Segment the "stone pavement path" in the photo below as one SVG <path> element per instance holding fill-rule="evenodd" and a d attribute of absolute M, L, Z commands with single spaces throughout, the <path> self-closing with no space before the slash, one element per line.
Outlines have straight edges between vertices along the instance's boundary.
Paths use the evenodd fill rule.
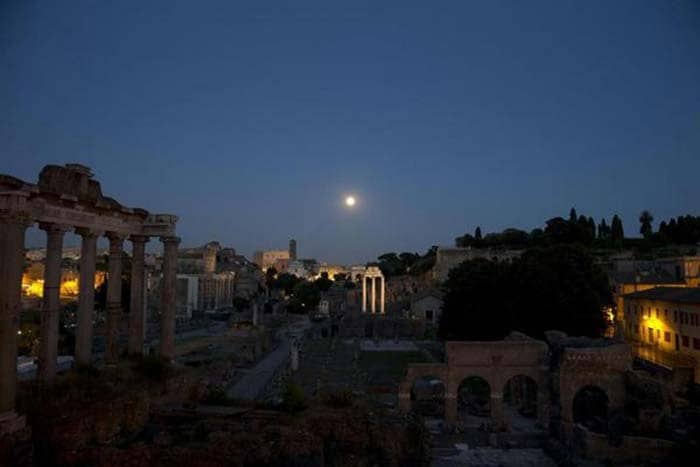
<path fill-rule="evenodd" d="M 293 340 L 303 335 L 305 331 L 311 327 L 311 323 L 307 320 L 291 324 L 287 329 L 287 334 L 276 348 L 269 353 L 251 369 L 247 370 L 243 377 L 239 380 L 227 391 L 227 395 L 232 398 L 237 399 L 252 400 L 257 399 L 273 377 L 281 365 L 285 364 L 290 353 L 291 344 Z"/>

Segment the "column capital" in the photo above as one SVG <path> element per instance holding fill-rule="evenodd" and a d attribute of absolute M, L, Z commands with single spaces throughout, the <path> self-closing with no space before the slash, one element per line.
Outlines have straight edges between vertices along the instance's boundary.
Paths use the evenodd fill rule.
<path fill-rule="evenodd" d="M 83 227 L 76 227 L 75 229 L 75 233 L 85 238 L 99 237 L 99 236 L 103 235 L 104 232 L 95 229 Z"/>
<path fill-rule="evenodd" d="M 39 228 L 49 233 L 58 233 L 63 234 L 71 230 L 72 226 L 61 224 L 46 222 L 39 222 Z"/>
<path fill-rule="evenodd" d="M 162 236 L 159 238 L 162 243 L 167 244 L 174 244 L 178 245 L 181 241 L 180 237 L 174 236 Z"/>
<path fill-rule="evenodd" d="M 149 241 L 150 240 L 150 236 L 133 234 L 128 237 L 128 240 L 132 242 L 133 243 L 145 243 Z"/>

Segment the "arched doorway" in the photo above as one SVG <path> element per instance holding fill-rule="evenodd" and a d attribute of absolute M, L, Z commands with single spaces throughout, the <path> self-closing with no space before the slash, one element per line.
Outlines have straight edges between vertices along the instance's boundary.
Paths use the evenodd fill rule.
<path fill-rule="evenodd" d="M 490 421 L 491 411 L 491 389 L 489 383 L 484 379 L 478 376 L 469 376 L 460 383 L 457 394 L 457 407 L 459 418 L 465 427 L 471 427 L 476 428 L 488 425 Z"/>
<path fill-rule="evenodd" d="M 607 432 L 608 411 L 609 400 L 605 391 L 598 387 L 593 385 L 589 385 L 580 389 L 576 394 L 573 401 L 573 413 L 574 423 L 579 423 L 585 426 L 588 430 L 599 433 L 603 433 Z"/>
<path fill-rule="evenodd" d="M 516 431 L 525 431 L 533 428 L 537 420 L 538 411 L 537 402 L 538 387 L 536 381 L 531 377 L 524 375 L 517 375 L 510 378 L 503 387 L 503 398 L 505 415 L 511 428 Z"/>
<path fill-rule="evenodd" d="M 444 382 L 435 376 L 424 376 L 414 380 L 411 390 L 410 396 L 411 402 L 411 410 L 426 418 L 444 418 L 445 414 L 445 396 L 446 390 Z"/>

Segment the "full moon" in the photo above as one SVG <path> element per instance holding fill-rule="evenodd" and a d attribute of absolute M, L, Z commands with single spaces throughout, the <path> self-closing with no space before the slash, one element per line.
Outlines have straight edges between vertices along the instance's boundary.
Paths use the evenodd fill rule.
<path fill-rule="evenodd" d="M 352 207 L 356 204 L 356 200 L 354 196 L 347 196 L 345 199 L 345 205 L 348 207 Z"/>

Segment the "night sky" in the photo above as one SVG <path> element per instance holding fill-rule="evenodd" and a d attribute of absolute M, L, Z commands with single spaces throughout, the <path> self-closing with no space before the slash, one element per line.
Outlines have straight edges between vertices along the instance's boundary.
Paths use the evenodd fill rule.
<path fill-rule="evenodd" d="M 485 232 L 514 227 L 530 230 L 556 215 L 567 216 L 571 206 L 597 220 L 621 214 L 627 234 L 638 234 L 638 212 L 648 208 L 658 220 L 681 214 L 700 214 L 700 3 L 696 1 L 567 1 L 343 2 L 268 2 L 78 1 L 42 2 L 0 0 L 0 171 L 34 182 L 43 164 L 77 162 L 91 166 L 105 193 L 128 205 L 180 215 L 179 233 L 186 247 L 217 239 L 249 256 L 257 248 L 285 248 L 290 237 L 298 239 L 300 256 L 333 262 L 365 262 L 386 251 L 424 251 L 432 244 L 451 245 L 455 237 L 480 225 Z M 342 206 L 345 193 L 355 193 L 359 203 L 351 211 Z M 35 230 L 28 236 L 28 245 L 41 246 L 44 234 Z"/>

